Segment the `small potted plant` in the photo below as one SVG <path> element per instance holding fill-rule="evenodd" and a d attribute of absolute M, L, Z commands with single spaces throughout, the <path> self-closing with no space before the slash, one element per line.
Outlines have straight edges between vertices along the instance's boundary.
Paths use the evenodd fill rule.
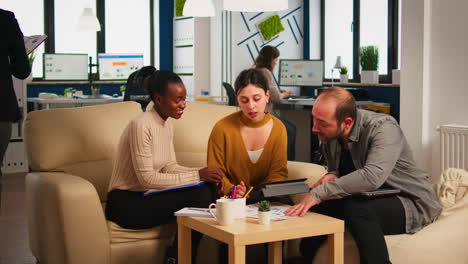
<path fill-rule="evenodd" d="M 65 88 L 64 91 L 64 97 L 69 98 L 73 98 L 73 88 L 71 87 L 67 87 L 69 88 Z"/>
<path fill-rule="evenodd" d="M 259 202 L 258 207 L 258 219 L 260 224 L 266 225 L 270 223 L 270 217 L 271 209 L 270 202 L 266 200 L 263 200 Z"/>
<path fill-rule="evenodd" d="M 343 66 L 339 69 L 340 75 L 340 83 L 348 83 L 348 70 L 347 66 Z"/>
<path fill-rule="evenodd" d="M 123 98 L 125 96 L 126 86 L 127 85 L 122 85 L 121 84 L 120 89 L 122 96 Z"/>
<path fill-rule="evenodd" d="M 379 55 L 379 51 L 377 46 L 366 46 L 360 47 L 359 56 L 360 56 L 361 74 L 361 83 L 378 83 L 378 79 L 379 77 L 378 73 Z"/>

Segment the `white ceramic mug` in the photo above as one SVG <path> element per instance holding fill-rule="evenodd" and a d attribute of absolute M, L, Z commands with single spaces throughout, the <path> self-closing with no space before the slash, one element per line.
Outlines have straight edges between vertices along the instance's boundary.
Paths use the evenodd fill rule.
<path fill-rule="evenodd" d="M 234 222 L 236 213 L 237 205 L 235 201 L 235 199 L 216 199 L 216 204 L 214 203 L 210 204 L 209 209 L 211 215 L 218 221 L 219 225 L 223 225 L 223 226 L 232 224 Z M 216 208 L 216 216 L 213 212 L 213 208 Z"/>
<path fill-rule="evenodd" d="M 235 198 L 237 199 L 233 199 L 236 205 L 235 216 L 236 219 L 243 218 L 247 217 L 246 216 L 246 212 L 247 208 L 246 203 L 246 198 Z"/>

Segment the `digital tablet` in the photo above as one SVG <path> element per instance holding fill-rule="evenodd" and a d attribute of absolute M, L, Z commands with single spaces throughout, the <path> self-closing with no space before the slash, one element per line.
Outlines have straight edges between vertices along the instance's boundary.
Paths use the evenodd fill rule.
<path fill-rule="evenodd" d="M 376 197 L 395 194 L 401 193 L 399 189 L 380 189 L 378 190 L 372 191 L 368 191 L 359 193 L 360 196 L 369 197 Z"/>

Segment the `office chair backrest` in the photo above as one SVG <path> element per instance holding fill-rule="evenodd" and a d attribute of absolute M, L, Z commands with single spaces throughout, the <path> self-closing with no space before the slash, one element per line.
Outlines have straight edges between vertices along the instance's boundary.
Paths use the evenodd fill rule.
<path fill-rule="evenodd" d="M 223 82 L 222 84 L 224 88 L 226 91 L 228 98 L 228 105 L 232 106 L 236 106 L 237 104 L 236 97 L 234 89 L 229 83 Z"/>
<path fill-rule="evenodd" d="M 127 80 L 125 96 L 124 97 L 124 101 L 134 101 L 139 102 L 142 107 L 143 112 L 146 108 L 146 107 L 150 100 L 150 98 L 147 90 L 143 87 L 144 79 L 156 71 L 156 68 L 152 66 L 145 66 L 129 75 Z"/>

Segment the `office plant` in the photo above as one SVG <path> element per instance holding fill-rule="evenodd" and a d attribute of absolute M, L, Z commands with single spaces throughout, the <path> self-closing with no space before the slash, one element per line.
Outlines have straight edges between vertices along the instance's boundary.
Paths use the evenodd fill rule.
<path fill-rule="evenodd" d="M 258 203 L 258 217 L 259 223 L 265 225 L 270 223 L 270 211 L 271 209 L 270 202 L 266 200 L 263 200 Z"/>
<path fill-rule="evenodd" d="M 268 18 L 259 24 L 258 23 L 258 28 L 264 40 L 266 41 L 270 40 L 281 32 L 285 30 L 282 24 L 280 17 L 277 15 L 273 15 Z"/>
<path fill-rule="evenodd" d="M 348 83 L 348 70 L 347 66 L 341 66 L 343 67 L 339 68 L 340 76 L 340 83 Z"/>
<path fill-rule="evenodd" d="M 359 51 L 361 70 L 361 83 L 378 83 L 378 73 L 379 55 L 379 51 L 377 46 L 364 46 L 360 47 Z"/>

